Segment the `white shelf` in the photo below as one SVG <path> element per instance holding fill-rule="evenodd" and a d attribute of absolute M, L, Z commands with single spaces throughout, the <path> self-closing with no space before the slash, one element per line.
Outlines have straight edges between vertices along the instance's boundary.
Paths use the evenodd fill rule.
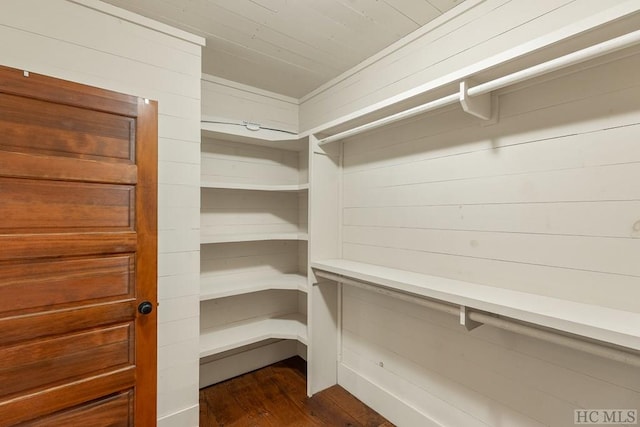
<path fill-rule="evenodd" d="M 342 259 L 329 259 L 310 263 L 312 268 L 340 275 L 406 293 L 425 297 L 501 315 L 514 319 L 634 349 L 640 351 L 640 314 L 533 294 L 422 274 Z"/>
<path fill-rule="evenodd" d="M 295 313 L 272 318 L 253 319 L 249 321 L 230 325 L 220 329 L 204 330 L 200 332 L 200 357 L 203 358 L 254 343 L 269 339 L 290 339 L 297 340 L 306 345 L 307 341 L 307 330 L 305 316 L 299 313 Z"/>
<path fill-rule="evenodd" d="M 201 188 L 226 189 L 260 191 L 288 192 L 292 192 L 308 190 L 310 184 L 261 184 L 241 183 L 219 182 L 201 181 Z"/>
<path fill-rule="evenodd" d="M 201 235 L 201 244 L 227 243 L 256 241 L 275 240 L 297 240 L 304 241 L 308 240 L 308 233 L 239 233 L 237 234 L 225 234 L 207 235 L 205 234 Z"/>
<path fill-rule="evenodd" d="M 212 123 L 201 121 L 201 133 L 204 138 L 218 139 L 247 144 L 263 146 L 282 149 L 292 151 L 299 151 L 303 149 L 306 144 L 306 136 L 286 132 L 263 129 L 255 131 L 250 130 L 243 126 L 235 124 Z"/>
<path fill-rule="evenodd" d="M 201 279 L 200 284 L 201 288 L 200 293 L 200 300 L 202 301 L 267 290 L 273 289 L 282 290 L 298 290 L 303 292 L 307 292 L 307 276 L 300 274 L 282 274 L 268 277 L 229 281 L 222 281 L 218 278 Z"/>

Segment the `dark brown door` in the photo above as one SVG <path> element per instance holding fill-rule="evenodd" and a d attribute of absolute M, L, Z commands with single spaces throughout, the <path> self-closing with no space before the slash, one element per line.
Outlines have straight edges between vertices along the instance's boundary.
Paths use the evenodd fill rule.
<path fill-rule="evenodd" d="M 157 121 L 157 104 L 142 99 L 0 66 L 0 426 L 153 426 L 156 421 L 156 381 Z"/>

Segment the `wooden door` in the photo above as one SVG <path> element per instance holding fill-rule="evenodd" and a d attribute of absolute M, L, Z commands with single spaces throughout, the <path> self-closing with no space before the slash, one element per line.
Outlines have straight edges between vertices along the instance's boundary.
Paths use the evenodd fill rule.
<path fill-rule="evenodd" d="M 157 104 L 142 99 L 0 66 L 0 426 L 153 426 L 156 421 L 156 376 L 157 126 Z"/>

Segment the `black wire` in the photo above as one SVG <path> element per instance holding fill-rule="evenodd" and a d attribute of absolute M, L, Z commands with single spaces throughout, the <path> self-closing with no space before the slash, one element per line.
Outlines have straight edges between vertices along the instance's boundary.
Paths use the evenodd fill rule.
<path fill-rule="evenodd" d="M 246 124 L 242 124 L 229 122 L 216 121 L 208 120 L 202 120 L 201 122 L 205 123 L 222 124 L 239 126 L 247 128 Z M 297 135 L 297 133 L 295 132 L 283 130 L 275 128 L 264 127 L 259 125 L 257 125 L 259 129 L 275 131 L 285 133 L 292 135 Z"/>

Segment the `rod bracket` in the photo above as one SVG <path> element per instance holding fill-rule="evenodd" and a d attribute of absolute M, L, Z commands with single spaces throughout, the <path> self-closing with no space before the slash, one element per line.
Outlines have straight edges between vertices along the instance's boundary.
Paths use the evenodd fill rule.
<path fill-rule="evenodd" d="M 460 324 L 465 327 L 467 331 L 470 331 L 484 324 L 473 320 L 469 318 L 470 310 L 465 306 L 460 306 Z"/>
<path fill-rule="evenodd" d="M 493 116 L 492 99 L 492 94 L 490 93 L 475 96 L 471 96 L 467 93 L 473 81 L 471 79 L 467 79 L 460 82 L 460 90 L 459 92 L 460 100 L 463 110 L 467 113 L 484 120 L 491 120 Z"/>

